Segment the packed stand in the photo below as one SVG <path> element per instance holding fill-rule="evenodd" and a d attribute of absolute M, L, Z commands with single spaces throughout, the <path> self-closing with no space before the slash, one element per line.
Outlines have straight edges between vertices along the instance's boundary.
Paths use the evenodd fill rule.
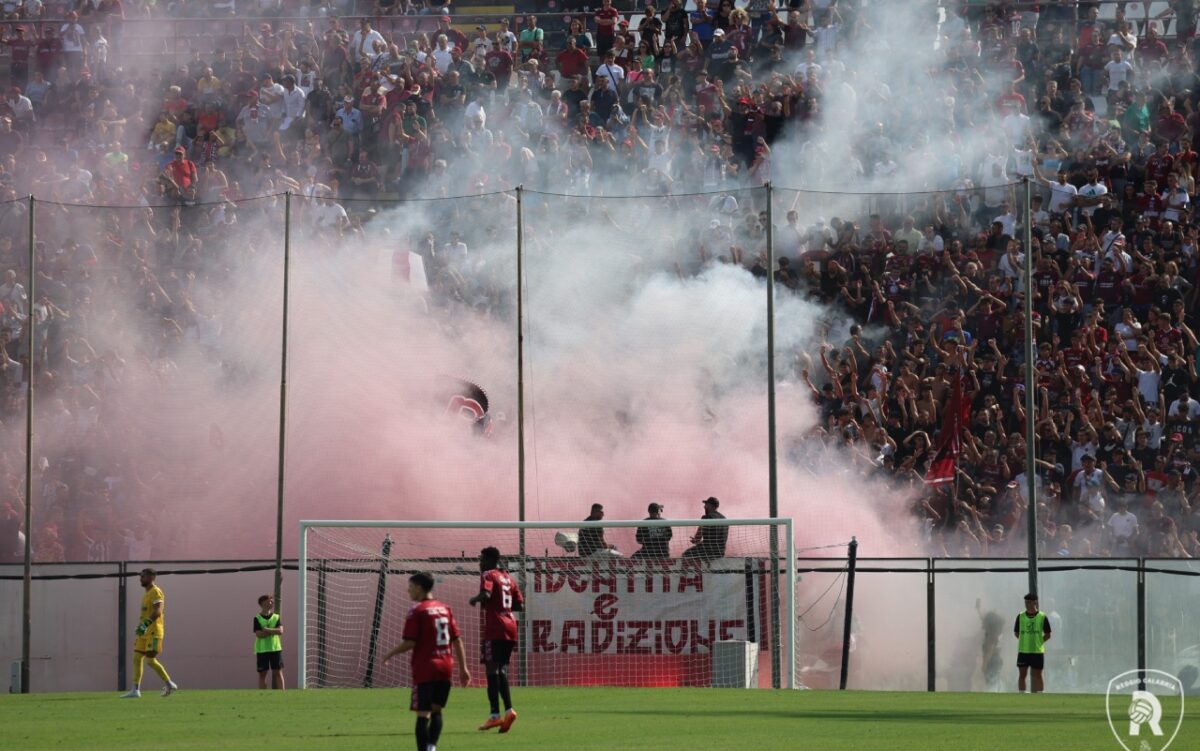
<path fill-rule="evenodd" d="M 376 207 L 396 198 L 454 196 L 527 186 L 590 194 L 722 191 L 789 180 L 777 172 L 774 149 L 816 149 L 827 129 L 845 126 L 862 134 L 845 160 L 844 184 L 892 174 L 904 157 L 898 134 L 912 123 L 826 123 L 821 115 L 847 88 L 847 55 L 870 44 L 874 19 L 855 0 L 760 1 L 617 8 L 609 0 L 562 15 L 489 19 L 465 32 L 447 3 L 278 1 L 209 3 L 82 0 L 78 3 L 1 3 L 9 69 L 0 130 L 0 251 L 3 261 L 5 438 L 0 540 L 16 540 L 23 492 L 19 422 L 26 363 L 21 333 L 33 316 L 50 386 L 41 388 L 63 428 L 105 451 L 39 463 L 38 483 L 52 513 L 36 535 L 39 560 L 151 557 L 138 499 L 153 494 L 154 474 L 99 433 L 104 390 L 133 357 L 91 348 L 88 332 L 97 285 L 139 289 L 138 307 L 166 341 L 200 329 L 215 315 L 188 297 L 188 273 L 204 271 L 199 250 L 277 206 L 244 199 L 290 191 L 303 198 L 300 219 L 313 236 L 335 240 L 357 236 Z M 781 285 L 837 308 L 859 322 L 846 344 L 801 357 L 798 376 L 812 385 L 823 422 L 812 434 L 789 439 L 789 460 L 804 464 L 828 451 L 861 460 L 860 470 L 909 489 L 913 514 L 937 554 L 1004 555 L 1022 552 L 1024 444 L 1020 177 L 1037 181 L 1033 213 L 1039 421 L 1040 537 L 1045 555 L 1200 555 L 1195 462 L 1200 460 L 1200 402 L 1195 401 L 1197 228 L 1190 223 L 1200 114 L 1194 59 L 1195 2 L 1176 0 L 1162 18 L 1101 20 L 1097 2 L 952 3 L 914 2 L 940 55 L 926 98 L 896 105 L 929 113 L 928 132 L 952 142 L 978 130 L 991 138 L 990 159 L 958 170 L 953 190 L 881 201 L 877 209 L 814 220 L 790 210 L 775 229 Z M 691 237 L 699 264 L 738 263 L 765 277 L 766 215 L 745 199 Z M 957 481 L 932 491 L 923 482 L 960 368 L 972 407 Z M 461 226 L 435 226 L 410 244 L 424 259 L 436 297 L 462 298 L 448 258 L 485 236 Z M 32 193 L 52 203 L 38 215 L 39 300 L 32 310 L 24 294 L 26 206 L 18 197 Z M 102 232 L 81 233 L 82 209 L 68 204 L 167 206 L 113 213 Z M 117 281 L 88 277 L 87 263 L 99 259 L 122 269 Z M 205 38 L 177 65 L 181 38 L 194 32 Z"/>
<path fill-rule="evenodd" d="M 776 278 L 806 296 L 841 307 L 859 321 L 841 346 L 825 345 L 817 358 L 803 355 L 799 366 L 821 411 L 823 425 L 793 448 L 799 461 L 816 461 L 828 446 L 847 446 L 862 466 L 913 490 L 913 513 L 938 553 L 969 556 L 1022 555 L 1026 548 L 1026 419 L 1024 386 L 1023 188 L 1010 183 L 1027 176 L 1035 184 L 1031 213 L 1038 453 L 1036 476 L 1039 548 L 1045 556 L 1190 557 L 1200 556 L 1200 403 L 1196 399 L 1198 229 L 1191 214 L 1198 157 L 1192 145 L 1199 129 L 1194 2 L 1175 2 L 1162 17 L 1133 25 L 1119 6 L 1111 23 L 1099 22 L 1097 3 L 1080 3 L 1078 20 L 1067 3 L 1026 4 L 1019 9 L 974 7 L 941 26 L 949 54 L 942 74 L 953 81 L 984 80 L 977 72 L 993 65 L 1009 72 L 995 98 L 993 121 L 1004 146 L 981 165 L 977 178 L 961 177 L 952 191 L 907 197 L 909 206 L 862 218 L 799 226 L 794 212 L 779 235 L 794 254 Z M 930 489 L 923 481 L 943 437 L 943 420 L 960 372 L 969 412 L 954 482 Z M 1160 35 L 1165 22 L 1175 31 L 1169 40 Z"/>

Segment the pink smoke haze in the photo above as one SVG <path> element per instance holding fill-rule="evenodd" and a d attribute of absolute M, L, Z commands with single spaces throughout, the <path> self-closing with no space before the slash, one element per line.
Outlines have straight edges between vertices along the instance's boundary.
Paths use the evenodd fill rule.
<path fill-rule="evenodd" d="M 529 250 L 527 313 L 527 519 L 583 520 L 592 502 L 604 502 L 609 520 L 644 518 L 649 501 L 665 503 L 669 519 L 700 517 L 702 498 L 717 496 L 728 517 L 768 516 L 764 284 L 740 269 L 718 266 L 681 281 L 664 254 L 645 253 L 630 275 L 631 236 L 605 233 L 605 220 L 592 216 L 565 226 L 546 226 Z M 492 306 L 434 303 L 392 274 L 392 255 L 430 219 L 405 209 L 381 217 L 371 234 L 332 250 L 305 233 L 301 206 L 294 221 L 290 291 L 285 534 L 285 555 L 295 555 L 299 519 L 517 520 L 515 286 L 499 284 L 515 265 L 515 219 L 510 201 L 486 205 L 502 234 L 494 246 L 471 248 L 475 279 L 508 302 Z M 247 222 L 239 236 L 254 254 L 233 262 L 233 281 L 192 285 L 198 310 L 221 312 L 219 332 L 198 325 L 178 345 L 169 374 L 150 374 L 129 361 L 101 420 L 110 438 L 141 459 L 139 473 L 150 489 L 156 548 L 179 558 L 264 558 L 273 555 L 276 494 L 282 248 L 257 241 L 269 231 Z M 817 475 L 788 461 L 784 441 L 807 432 L 817 421 L 803 388 L 784 382 L 779 398 L 779 513 L 794 518 L 797 547 L 843 543 L 856 534 L 875 556 L 910 551 L 913 543 L 888 524 L 905 506 L 831 462 Z M 445 376 L 466 378 L 487 389 L 493 435 L 483 438 L 461 417 L 446 415 Z M 786 353 L 809 346 L 820 310 L 781 294 L 779 347 Z M 138 351 L 137 330 L 119 327 L 97 335 L 93 347 Z M 780 356 L 780 381 L 794 381 L 789 357 Z M 38 437 L 43 452 L 54 439 L 48 431 Z M 695 215 L 680 211 L 680 233 Z"/>

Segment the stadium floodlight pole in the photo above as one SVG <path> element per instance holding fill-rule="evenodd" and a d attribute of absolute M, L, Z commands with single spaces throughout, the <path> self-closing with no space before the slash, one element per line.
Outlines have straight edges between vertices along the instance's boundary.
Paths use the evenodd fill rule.
<path fill-rule="evenodd" d="M 277 612 L 282 602 L 281 592 L 282 588 L 284 517 L 287 392 L 287 377 L 288 361 L 287 356 L 288 334 L 291 208 L 292 191 L 286 191 L 285 196 L 285 216 L 283 244 L 282 316 L 281 333 L 281 356 L 277 485 L 277 503 L 274 595 Z"/>
<path fill-rule="evenodd" d="M 767 226 L 766 230 L 767 262 L 767 316 L 766 327 L 768 463 L 768 480 L 769 518 L 778 517 L 778 485 L 776 431 L 775 348 L 775 256 L 773 218 L 773 187 L 769 181 L 764 184 L 766 195 Z M 779 611 L 779 580 L 778 561 L 779 545 L 776 528 L 772 527 L 770 543 L 771 564 L 770 591 L 772 621 L 771 642 L 772 686 L 777 689 L 781 687 L 781 643 Z"/>
<path fill-rule="evenodd" d="M 33 430 L 35 326 L 34 321 L 35 287 L 35 197 L 30 193 L 29 200 L 27 237 L 28 243 L 27 304 L 26 332 L 28 351 L 26 373 L 27 387 L 26 398 L 24 531 L 22 597 L 22 643 L 21 647 L 20 688 L 21 693 L 31 693 L 30 679 L 32 599 L 32 544 Z"/>
<path fill-rule="evenodd" d="M 1027 492 L 1027 545 L 1029 592 L 1034 594 L 1038 593 L 1037 528 L 1036 467 L 1035 396 L 1036 381 L 1034 363 L 1035 348 L 1033 321 L 1033 260 L 1031 203 L 1032 183 L 1027 175 L 1022 178 L 1024 223 L 1023 234 L 1025 255 L 1023 264 L 1025 369 L 1026 455 L 1025 469 Z"/>
<path fill-rule="evenodd" d="M 523 183 L 515 188 L 516 204 L 516 273 L 517 375 L 518 505 L 518 521 L 526 521 L 525 394 L 524 367 L 524 237 L 523 214 Z M 523 620 L 525 627 L 519 635 L 526 638 L 519 644 L 518 661 L 518 685 L 526 685 L 528 669 L 527 655 L 528 631 L 532 622 L 527 612 Z M 524 592 L 527 580 L 526 547 L 526 534 L 523 528 L 518 533 L 518 583 Z"/>
<path fill-rule="evenodd" d="M 524 338 L 523 334 L 524 318 L 524 264 L 523 185 L 518 185 L 515 190 L 516 196 L 516 275 L 517 355 L 517 401 L 518 469 L 518 521 L 525 521 L 525 492 L 526 488 L 524 399 L 525 395 L 524 372 Z M 525 553 L 524 546 L 525 541 L 523 533 L 520 538 L 520 555 L 523 563 Z"/>

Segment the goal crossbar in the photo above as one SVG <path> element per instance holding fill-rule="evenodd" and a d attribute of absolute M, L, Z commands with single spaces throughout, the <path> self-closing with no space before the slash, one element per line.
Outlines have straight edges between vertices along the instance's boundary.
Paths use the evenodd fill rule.
<path fill-rule="evenodd" d="M 783 673 L 781 687 L 796 687 L 793 650 L 796 646 L 795 623 L 796 554 L 791 518 L 685 519 L 588 521 L 577 520 L 529 522 L 503 521 L 413 521 L 391 520 L 302 520 L 299 524 L 298 624 L 300 629 L 298 687 L 306 688 L 308 649 L 307 641 L 308 613 L 307 605 L 309 564 L 308 531 L 315 528 L 375 528 L 431 530 L 435 529 L 492 530 L 562 530 L 679 527 L 743 527 L 760 526 L 771 528 L 771 556 L 783 565 L 776 573 L 784 577 L 782 611 L 775 613 L 789 639 L 788 658 L 780 667 Z M 522 558 L 533 558 L 526 553 L 522 543 Z M 777 539 L 777 532 L 782 532 L 782 539 Z M 508 555 L 510 561 L 518 556 Z"/>

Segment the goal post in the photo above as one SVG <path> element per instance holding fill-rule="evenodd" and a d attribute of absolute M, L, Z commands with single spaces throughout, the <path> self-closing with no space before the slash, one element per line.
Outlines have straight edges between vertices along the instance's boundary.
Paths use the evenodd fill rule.
<path fill-rule="evenodd" d="M 452 609 L 473 665 L 481 648 L 482 613 L 467 603 L 479 587 L 478 553 L 483 547 L 496 546 L 525 594 L 525 612 L 518 614 L 520 644 L 509 670 L 518 685 L 795 687 L 795 558 L 791 519 L 647 520 L 585 522 L 487 522 L 310 520 L 299 523 L 299 688 L 408 686 L 408 659 L 380 665 L 377 658 L 399 643 L 408 609 L 407 578 L 417 571 L 429 571 L 435 578 L 434 596 Z"/>

